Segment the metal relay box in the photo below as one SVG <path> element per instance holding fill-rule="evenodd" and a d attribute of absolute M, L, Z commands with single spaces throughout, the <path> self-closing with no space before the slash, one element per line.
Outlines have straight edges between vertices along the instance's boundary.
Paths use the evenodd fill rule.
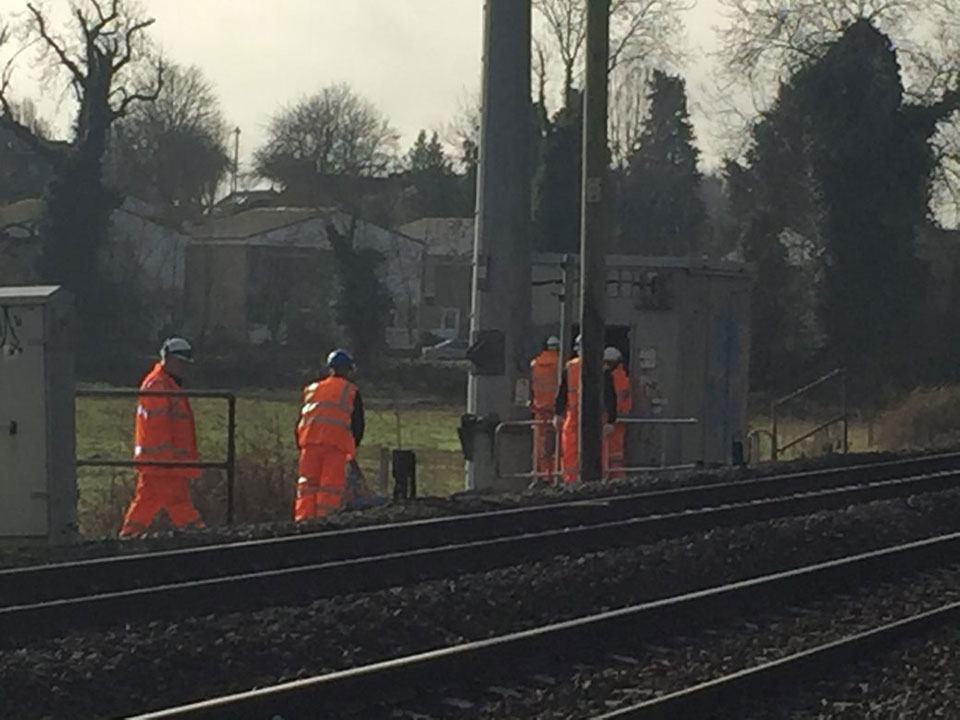
<path fill-rule="evenodd" d="M 27 287 L 0 287 L 0 539 L 46 538 L 57 543 L 73 539 L 76 533 L 75 415 L 75 382 L 73 352 L 74 313 L 72 296 L 58 286 L 31 286 Z"/>

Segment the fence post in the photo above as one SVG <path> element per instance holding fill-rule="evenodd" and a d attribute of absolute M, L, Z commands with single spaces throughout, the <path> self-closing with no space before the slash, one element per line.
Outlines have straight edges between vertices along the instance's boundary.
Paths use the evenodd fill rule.
<path fill-rule="evenodd" d="M 777 403 L 775 399 L 771 405 L 771 412 L 772 426 L 771 433 L 772 437 L 771 444 L 771 460 L 775 463 L 778 459 L 778 434 L 777 411 Z"/>
<path fill-rule="evenodd" d="M 228 407 L 228 435 L 227 458 L 227 524 L 232 525 L 234 521 L 234 501 L 236 466 L 236 445 L 235 441 L 236 419 L 236 397 L 231 394 L 227 397 Z"/>
<path fill-rule="evenodd" d="M 389 486 L 390 451 L 387 447 L 381 445 L 379 449 L 379 468 L 378 477 L 380 490 L 386 492 Z"/>
<path fill-rule="evenodd" d="M 842 414 L 843 418 L 842 429 L 843 434 L 842 441 L 843 454 L 848 454 L 848 432 L 849 428 L 848 393 L 848 389 L 847 385 L 848 379 L 848 375 L 845 367 L 842 372 Z"/>

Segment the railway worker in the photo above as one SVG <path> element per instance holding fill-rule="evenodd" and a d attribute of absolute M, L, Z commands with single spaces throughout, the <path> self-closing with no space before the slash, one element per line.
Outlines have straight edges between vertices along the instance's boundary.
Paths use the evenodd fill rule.
<path fill-rule="evenodd" d="M 632 393 L 630 379 L 624 366 L 622 353 L 616 347 L 608 346 L 604 351 L 603 357 L 605 370 L 611 375 L 616 395 L 617 418 L 623 420 L 632 410 Z M 607 463 L 608 477 L 612 479 L 624 478 L 626 423 L 616 421 L 613 425 L 613 431 L 607 438 Z"/>
<path fill-rule="evenodd" d="M 121 538 L 144 534 L 161 510 L 165 510 L 172 524 L 177 528 L 204 527 L 202 520 L 190 497 L 189 481 L 200 478 L 201 470 L 195 467 L 173 467 L 137 466 L 137 483 L 135 493 L 126 513 L 120 533 Z M 188 398 L 184 396 L 141 395 L 138 400 L 135 423 L 134 460 L 197 462 L 195 422 Z M 194 361 L 192 346 L 183 338 L 174 337 L 166 340 L 160 350 L 160 359 L 142 381 L 140 389 L 155 391 L 178 391 L 182 389 L 184 377 Z"/>
<path fill-rule="evenodd" d="M 555 406 L 556 415 L 563 418 L 561 438 L 562 466 L 563 481 L 567 484 L 575 484 L 579 477 L 579 412 L 581 368 L 580 354 L 581 336 L 577 336 L 574 349 L 576 356 L 567 362 L 558 391 Z M 612 433 L 612 425 L 617 419 L 617 402 L 612 377 L 610 371 L 605 371 L 603 378 L 603 397 L 605 410 L 603 420 L 604 434 L 605 438 Z"/>
<path fill-rule="evenodd" d="M 304 402 L 296 430 L 296 440 L 299 451 L 299 477 L 297 483 L 294 516 L 295 521 L 303 521 L 322 516 L 345 507 L 350 500 L 347 482 L 347 466 L 356 456 L 357 448 L 363 437 L 365 424 L 362 400 L 357 387 L 348 379 L 354 367 L 353 359 L 347 351 L 338 348 L 329 354 L 327 360 L 328 376 L 304 388 Z"/>
<path fill-rule="evenodd" d="M 533 420 L 537 422 L 533 427 L 533 442 L 535 482 L 552 482 L 555 472 L 556 432 L 554 410 L 559 382 L 560 348 L 560 340 L 555 336 L 551 336 L 546 339 L 544 350 L 531 361 L 530 407 Z"/>

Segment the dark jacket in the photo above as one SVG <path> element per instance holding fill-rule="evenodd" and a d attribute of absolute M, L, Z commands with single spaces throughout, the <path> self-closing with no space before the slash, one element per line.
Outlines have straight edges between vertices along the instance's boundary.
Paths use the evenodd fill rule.
<path fill-rule="evenodd" d="M 616 392 L 611 372 L 604 369 L 604 378 L 603 399 L 605 408 L 607 415 L 607 422 L 611 424 L 617 420 L 617 403 Z M 565 367 L 563 372 L 562 379 L 559 387 L 555 405 L 555 411 L 558 416 L 565 415 L 567 407 L 567 398 L 568 390 L 567 371 Z"/>

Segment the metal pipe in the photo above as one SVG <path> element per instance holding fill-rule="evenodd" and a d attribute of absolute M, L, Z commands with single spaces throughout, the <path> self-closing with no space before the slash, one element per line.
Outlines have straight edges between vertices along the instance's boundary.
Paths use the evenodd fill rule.
<path fill-rule="evenodd" d="M 845 373 L 844 368 L 837 368 L 818 379 L 794 391 L 787 395 L 780 398 L 774 402 L 775 406 L 784 404 L 786 402 L 806 393 L 807 392 L 837 376 Z"/>
<path fill-rule="evenodd" d="M 581 205 L 580 288 L 581 365 L 579 435 L 580 480 L 597 481 L 603 478 L 603 370 L 602 357 L 605 329 L 606 266 L 607 232 L 605 218 L 608 172 L 607 120 L 609 43 L 609 0 L 587 0 L 586 83 L 583 112 L 583 148 Z"/>

